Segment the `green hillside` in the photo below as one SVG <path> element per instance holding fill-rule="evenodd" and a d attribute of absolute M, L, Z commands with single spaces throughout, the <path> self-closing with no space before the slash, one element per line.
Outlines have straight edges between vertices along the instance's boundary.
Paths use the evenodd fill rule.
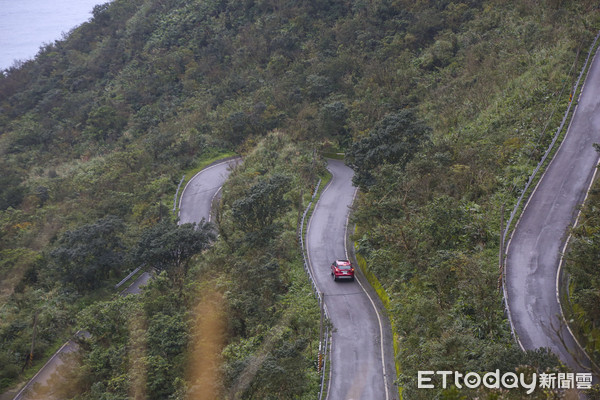
<path fill-rule="evenodd" d="M 497 1 L 321 0 L 305 1 L 243 0 L 116 0 L 94 9 L 93 18 L 60 41 L 44 46 L 36 58 L 0 73 L 0 388 L 7 389 L 27 378 L 80 326 L 93 332 L 70 379 L 79 399 L 181 399 L 207 385 L 189 374 L 195 362 L 186 350 L 193 347 L 199 305 L 213 304 L 220 318 L 216 375 L 210 385 L 218 397 L 261 398 L 315 398 L 319 388 L 315 365 L 319 312 L 303 272 L 295 234 L 299 212 L 305 207 L 318 175 L 324 175 L 323 153 L 344 152 L 361 190 L 353 217 L 358 252 L 386 292 L 397 341 L 398 384 L 406 398 L 521 398 L 521 392 L 417 391 L 417 370 L 503 371 L 559 369 L 558 361 L 546 352 L 522 353 L 512 340 L 498 288 L 498 256 L 501 206 L 511 209 L 560 122 L 587 51 L 600 26 L 600 10 L 594 0 Z M 149 256 L 140 250 L 148 237 L 166 238 L 175 228 L 171 211 L 173 198 L 182 175 L 224 155 L 245 155 L 244 165 L 227 184 L 219 214 L 220 237 L 209 250 L 196 249 L 185 272 L 164 272 L 141 297 L 126 301 L 115 298 L 114 284 Z M 33 360 L 27 360 L 35 334 Z"/>

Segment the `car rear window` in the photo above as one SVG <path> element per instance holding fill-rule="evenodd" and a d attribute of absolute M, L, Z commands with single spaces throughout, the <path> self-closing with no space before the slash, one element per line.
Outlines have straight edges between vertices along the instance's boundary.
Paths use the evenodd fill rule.
<path fill-rule="evenodd" d="M 352 265 L 348 263 L 349 264 L 337 264 L 338 268 L 343 270 L 347 270 L 352 268 Z"/>

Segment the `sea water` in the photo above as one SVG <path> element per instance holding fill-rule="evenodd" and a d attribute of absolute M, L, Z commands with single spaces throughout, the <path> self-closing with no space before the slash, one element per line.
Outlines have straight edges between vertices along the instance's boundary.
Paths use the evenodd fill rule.
<path fill-rule="evenodd" d="M 15 61 L 24 61 L 34 58 L 42 46 L 63 38 L 63 34 L 67 33 L 77 26 L 89 20 L 92 16 L 92 12 L 95 5 L 106 3 L 108 1 L 96 0 L 0 0 L 0 71 L 15 65 Z"/>

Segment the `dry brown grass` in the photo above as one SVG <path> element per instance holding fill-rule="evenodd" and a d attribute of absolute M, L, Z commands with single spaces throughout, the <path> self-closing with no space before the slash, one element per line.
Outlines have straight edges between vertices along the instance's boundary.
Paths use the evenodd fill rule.
<path fill-rule="evenodd" d="M 223 306 L 224 302 L 222 294 L 213 288 L 207 288 L 203 292 L 199 301 L 194 310 L 195 323 L 192 329 L 192 336 L 189 351 L 189 357 L 186 376 L 189 387 L 187 398 L 197 400 L 210 400 L 219 398 L 222 391 L 222 382 L 220 370 L 222 361 L 221 354 L 225 341 L 225 318 Z"/>

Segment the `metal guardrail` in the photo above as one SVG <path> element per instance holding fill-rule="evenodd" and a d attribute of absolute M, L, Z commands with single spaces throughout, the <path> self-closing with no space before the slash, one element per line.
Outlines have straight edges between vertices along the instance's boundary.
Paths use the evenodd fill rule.
<path fill-rule="evenodd" d="M 309 263 L 304 240 L 304 226 L 305 220 L 317 194 L 322 180 L 319 179 L 311 199 L 305 210 L 301 219 L 298 235 L 303 259 L 304 268 L 310 280 L 313 292 L 319 303 L 320 308 L 324 309 L 325 319 L 330 320 L 326 309 L 324 305 L 324 299 L 318 289 L 314 278 L 309 267 Z M 329 333 L 329 329 L 328 324 L 324 324 L 325 327 L 324 332 L 324 341 L 319 343 L 319 353 L 323 355 L 323 366 L 321 369 L 321 388 L 319 396 L 319 400 L 323 398 L 324 383 L 327 358 L 327 354 Z"/>
<path fill-rule="evenodd" d="M 140 270 L 142 266 L 140 266 L 135 269 L 118 283 L 115 286 L 115 288 L 119 288 L 121 286 L 134 275 Z"/>
<path fill-rule="evenodd" d="M 185 174 L 184 174 L 181 179 L 177 188 L 175 195 L 174 194 L 173 208 L 172 212 L 175 213 L 177 208 L 177 205 L 178 193 L 183 182 L 185 178 Z"/>
<path fill-rule="evenodd" d="M 318 192 L 321 183 L 321 179 L 319 179 L 311 199 L 304 212 L 300 224 L 299 232 L 298 234 L 300 242 L 304 263 L 304 268 L 308 275 L 313 289 L 313 291 L 319 300 L 320 301 L 320 295 L 313 276 L 312 275 L 309 268 L 307 255 L 304 243 L 304 233 L 303 235 L 304 227 L 304 223 L 307 215 Z"/>

